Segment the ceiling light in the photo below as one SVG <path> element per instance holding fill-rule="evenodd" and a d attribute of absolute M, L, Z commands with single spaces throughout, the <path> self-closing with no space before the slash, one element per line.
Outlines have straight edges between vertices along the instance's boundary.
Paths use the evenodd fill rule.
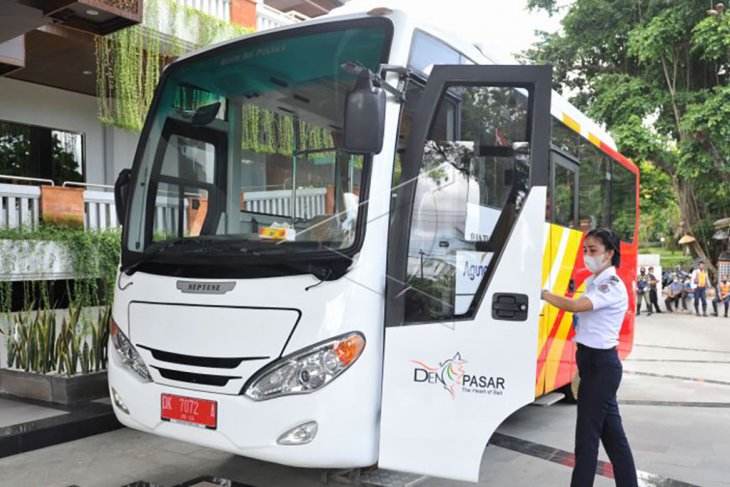
<path fill-rule="evenodd" d="M 89 70 L 86 70 L 82 71 L 82 74 L 88 76 L 90 76 L 92 73 L 93 72 Z"/>
<path fill-rule="evenodd" d="M 87 9 L 85 13 L 91 16 L 95 16 L 99 15 L 99 11 L 92 9 Z"/>

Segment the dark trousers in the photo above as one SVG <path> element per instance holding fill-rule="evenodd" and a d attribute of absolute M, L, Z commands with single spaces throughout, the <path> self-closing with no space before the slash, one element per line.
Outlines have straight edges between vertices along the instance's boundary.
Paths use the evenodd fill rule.
<path fill-rule="evenodd" d="M 650 302 L 649 307 L 649 311 L 651 312 L 654 310 L 658 313 L 661 313 L 661 311 L 658 304 L 658 299 L 657 290 L 655 289 L 650 289 L 649 294 L 649 298 Z M 654 309 L 652 309 L 653 306 Z"/>
<path fill-rule="evenodd" d="M 706 287 L 697 287 L 694 291 L 695 296 L 694 301 L 694 307 L 697 314 L 699 314 L 699 302 L 702 301 L 703 314 L 706 314 L 707 310 L 706 291 Z"/>
<path fill-rule="evenodd" d="M 617 487 L 638 487 L 638 483 L 635 466 L 631 450 L 623 428 L 616 397 L 616 393 L 622 378 L 622 366 L 616 350 L 598 350 L 579 345 L 576 356 L 581 379 L 578 396 L 575 447 L 575 465 L 572 476 L 571 487 L 593 487 L 596 470 L 600 439 L 612 463 Z"/>
<path fill-rule="evenodd" d="M 679 309 L 680 297 L 680 295 L 678 295 L 671 297 L 667 297 L 665 300 L 665 304 L 666 308 L 669 312 L 673 311 L 672 307 L 672 303 L 674 305 L 674 309 L 677 310 Z M 686 310 L 686 306 L 685 304 L 685 308 Z"/>
<path fill-rule="evenodd" d="M 724 304 L 724 314 L 727 318 L 728 314 L 728 310 L 730 303 L 730 294 L 723 299 L 718 298 L 720 297 L 715 297 L 712 302 L 713 309 L 715 314 L 717 315 L 718 313 L 718 304 L 722 301 Z"/>

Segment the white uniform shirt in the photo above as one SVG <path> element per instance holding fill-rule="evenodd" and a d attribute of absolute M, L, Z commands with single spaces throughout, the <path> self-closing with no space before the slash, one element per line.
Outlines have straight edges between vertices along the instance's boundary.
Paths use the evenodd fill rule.
<path fill-rule="evenodd" d="M 576 334 L 573 341 L 592 348 L 603 349 L 609 349 L 618 345 L 618 340 L 621 327 L 628 308 L 628 296 L 626 288 L 623 282 L 616 274 L 615 267 L 611 266 L 596 276 L 592 276 L 586 280 L 586 291 L 584 296 L 590 300 L 593 306 L 593 311 L 577 313 Z"/>

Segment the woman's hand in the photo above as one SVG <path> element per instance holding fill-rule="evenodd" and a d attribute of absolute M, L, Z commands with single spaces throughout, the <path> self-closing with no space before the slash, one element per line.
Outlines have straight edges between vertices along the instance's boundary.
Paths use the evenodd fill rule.
<path fill-rule="evenodd" d="M 546 301 L 550 304 L 562 310 L 574 313 L 590 311 L 593 309 L 593 304 L 588 298 L 582 297 L 575 299 L 556 295 L 550 292 L 546 289 L 541 289 L 541 299 Z"/>

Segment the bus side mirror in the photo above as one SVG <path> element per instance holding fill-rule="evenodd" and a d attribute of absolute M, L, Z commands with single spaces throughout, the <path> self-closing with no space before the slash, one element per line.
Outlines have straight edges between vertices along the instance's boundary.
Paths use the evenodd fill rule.
<path fill-rule="evenodd" d="M 118 222 L 123 226 L 125 225 L 126 208 L 127 208 L 131 177 L 131 169 L 124 169 L 119 173 L 114 186 L 114 196 L 116 213 Z"/>
<path fill-rule="evenodd" d="M 379 153 L 382 149 L 384 134 L 386 95 L 382 88 L 374 86 L 370 71 L 364 68 L 358 75 L 355 85 L 346 95 L 344 124 L 343 145 L 344 152 L 367 155 Z"/>

